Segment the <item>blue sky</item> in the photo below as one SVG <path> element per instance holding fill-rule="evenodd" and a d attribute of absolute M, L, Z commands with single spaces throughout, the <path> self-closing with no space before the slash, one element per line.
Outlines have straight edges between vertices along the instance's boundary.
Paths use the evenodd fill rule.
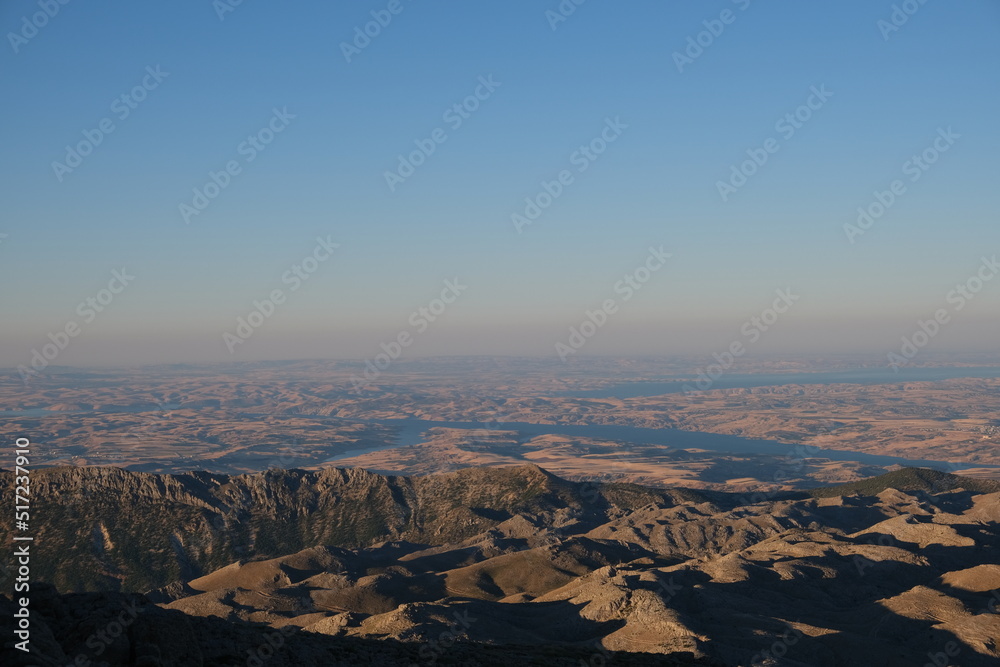
<path fill-rule="evenodd" d="M 412 355 L 462 353 L 555 355 L 554 346 L 608 297 L 620 306 L 578 354 L 711 353 L 740 338 L 740 325 L 772 304 L 775 289 L 791 287 L 800 297 L 753 351 L 888 352 L 946 302 L 947 292 L 977 273 L 981 258 L 1000 251 L 995 191 L 1000 118 L 1000 4 L 986 0 L 951 3 L 929 0 L 884 38 L 893 2 L 585 2 L 552 28 L 559 2 L 505 1 L 457 3 L 400 0 L 390 22 L 347 62 L 342 45 L 392 3 L 243 3 L 220 16 L 212 2 L 66 4 L 28 39 L 22 21 L 40 11 L 38 3 L 19 0 L 0 4 L 3 217 L 0 223 L 1 366 L 23 364 L 71 320 L 82 327 L 56 364 L 322 357 L 370 358 L 410 325 L 410 314 L 439 296 L 445 280 L 457 277 L 468 287 L 405 353 Z M 931 343 L 936 350 L 985 350 L 996 344 L 999 280 L 985 286 Z M 287 300 L 231 354 L 222 336 L 274 289 L 283 289 Z M 187 225 L 178 208 L 232 159 L 241 172 Z M 880 219 L 850 244 L 844 228 L 897 178 L 907 187 Z M 565 169 L 574 179 L 534 223 L 517 232 L 510 219 Z M 384 174 L 440 127 L 448 138 L 392 192 Z M 613 286 L 645 261 L 651 245 L 673 255 L 626 304 Z M 77 304 L 97 294 L 123 265 L 137 277 L 91 322 L 82 321 Z M 294 293 L 281 276 L 313 251 L 320 235 L 341 245 Z M 771 137 L 779 148 L 724 202 L 717 185 Z M 57 175 L 52 167 L 106 118 L 115 126 L 72 172 Z M 608 118 L 628 126 L 581 174 L 571 160 L 575 150 L 600 136 Z M 948 128 L 959 136 L 914 183 L 903 167 Z M 276 108 L 295 116 L 250 163 L 238 146 L 267 126 Z M 789 138 L 775 124 L 807 101 L 814 86 L 832 93 Z M 481 77 L 500 84 L 454 129 L 444 112 L 475 93 Z M 115 103 L 158 67 L 166 75 L 124 119 Z M 721 34 L 700 36 L 706 47 L 679 71 L 674 55 L 707 30 L 706 21 Z"/>

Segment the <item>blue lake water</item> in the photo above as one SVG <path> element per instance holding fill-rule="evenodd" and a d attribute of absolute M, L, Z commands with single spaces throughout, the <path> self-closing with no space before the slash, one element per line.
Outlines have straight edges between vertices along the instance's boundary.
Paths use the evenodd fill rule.
<path fill-rule="evenodd" d="M 723 453 L 822 458 L 883 466 L 892 465 L 916 466 L 952 470 L 974 464 L 954 464 L 943 461 L 910 459 L 837 450 L 803 450 L 802 446 L 712 433 L 610 425 L 537 424 L 522 422 L 491 423 L 492 429 L 515 430 L 525 439 L 542 435 L 560 435 L 612 440 L 648 446 L 681 449 L 698 449 Z M 904 368 L 897 373 L 888 368 L 872 368 L 810 373 L 738 374 L 724 375 L 712 383 L 711 389 L 760 387 L 787 384 L 826 384 L 841 383 L 874 384 L 931 381 L 959 378 L 1000 378 L 1000 367 L 950 367 Z M 486 430 L 487 426 L 480 422 L 435 421 L 414 419 L 348 420 L 320 416 L 298 415 L 320 419 L 384 425 L 396 430 L 396 438 L 379 446 L 347 451 L 326 461 L 333 462 L 367 453 L 414 445 L 423 441 L 422 434 L 434 427 Z M 664 376 L 658 381 L 625 382 L 598 389 L 554 394 L 567 397 L 614 398 L 630 398 L 682 392 L 696 380 L 691 376 Z M 39 408 L 0 411 L 0 417 L 35 418 L 56 414 L 97 414 L 150 412 L 178 409 L 178 404 L 123 406 L 98 411 L 57 412 Z M 984 465 L 979 467 L 1000 468 Z"/>
<path fill-rule="evenodd" d="M 504 422 L 490 425 L 496 428 L 517 431 L 526 438 L 549 434 L 596 438 L 682 449 L 699 449 L 723 453 L 804 456 L 801 446 L 713 433 L 623 426 L 587 425 L 552 425 L 517 422 Z M 724 375 L 712 383 L 711 389 L 761 387 L 788 384 L 876 384 L 933 381 L 960 378 L 1000 378 L 1000 367 L 953 367 L 901 368 L 898 373 L 884 367 L 809 373 L 736 374 Z M 554 394 L 565 397 L 616 398 L 632 398 L 682 392 L 694 382 L 694 376 L 663 376 L 662 381 L 625 382 L 598 389 Z M 397 430 L 396 441 L 381 446 L 347 452 L 327 460 L 332 462 L 366 453 L 413 445 L 423 441 L 422 435 L 428 428 L 439 427 L 466 429 L 484 429 L 486 425 L 478 422 L 444 422 L 410 419 L 374 421 Z M 852 461 L 878 466 L 898 465 L 935 468 L 948 471 L 971 466 L 976 464 L 955 464 L 944 461 L 911 459 L 838 450 L 808 450 L 808 456 L 839 461 Z M 995 468 L 1000 466 L 982 465 L 977 467 Z"/>
<path fill-rule="evenodd" d="M 385 419 L 366 422 L 383 425 L 396 429 L 397 435 L 395 441 L 371 448 L 352 450 L 331 458 L 325 462 L 333 462 L 358 455 L 413 445 L 424 441 L 422 434 L 432 427 L 464 429 L 495 430 L 516 430 L 524 439 L 551 434 L 611 440 L 680 449 L 698 449 L 733 454 L 762 454 L 776 456 L 822 458 L 839 461 L 851 461 L 880 466 L 897 465 L 934 468 L 948 471 L 968 466 L 972 464 L 954 464 L 943 461 L 910 459 L 837 450 L 815 449 L 773 441 L 752 439 L 728 435 L 689 431 L 610 425 L 583 425 L 537 424 L 521 422 L 504 422 L 492 424 L 490 429 L 480 422 L 458 422 L 411 419 Z"/>

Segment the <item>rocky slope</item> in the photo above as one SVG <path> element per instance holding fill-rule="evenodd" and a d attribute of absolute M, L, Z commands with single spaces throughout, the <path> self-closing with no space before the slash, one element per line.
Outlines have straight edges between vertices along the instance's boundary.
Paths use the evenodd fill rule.
<path fill-rule="evenodd" d="M 502 469 L 471 469 L 452 474 L 423 477 L 387 477 L 356 469 L 328 469 L 318 472 L 279 470 L 236 476 L 202 473 L 159 475 L 99 467 L 42 469 L 32 473 L 33 524 L 37 553 L 36 577 L 66 592 L 110 590 L 144 591 L 181 579 L 193 579 L 239 559 L 273 557 L 320 544 L 358 549 L 391 539 L 441 545 L 465 539 L 516 515 L 530 516 L 552 529 L 582 531 L 645 504 L 671 505 L 689 498 L 702 498 L 697 492 L 653 490 L 629 485 L 568 483 L 534 466 Z M 7 498 L 13 495 L 13 474 L 0 471 L 0 494 Z M 0 519 L 0 534 L 10 534 L 14 517 L 9 512 Z"/>
<path fill-rule="evenodd" d="M 766 498 L 567 483 L 534 467 L 472 470 L 423 478 L 382 477 L 361 471 L 277 472 L 230 478 L 200 475 L 166 477 L 96 470 L 54 470 L 39 488 L 39 509 L 72 499 L 84 486 L 117 497 L 79 508 L 69 524 L 44 519 L 44 541 L 78 547 L 77 557 L 128 568 L 126 553 L 149 553 L 147 567 L 164 551 L 197 572 L 147 593 L 140 603 L 199 651 L 190 664 L 227 664 L 207 646 L 219 641 L 244 656 L 262 632 L 291 637 L 281 657 L 302 664 L 336 664 L 337 650 L 396 651 L 386 664 L 498 664 L 488 645 L 521 664 L 645 664 L 635 651 L 669 664 L 768 665 L 993 665 L 1000 661 L 1000 491 L 992 483 L 924 470 L 902 470 L 852 486 Z M 53 636 L 52 655 L 85 651 L 79 643 L 101 623 L 73 609 L 81 604 L 110 606 L 110 592 L 102 597 L 50 596 L 37 603 Z M 176 518 L 187 512 L 206 525 L 221 551 L 227 535 L 246 535 L 254 555 L 208 570 L 205 550 L 184 551 L 173 544 Z M 160 652 L 142 664 L 175 664 L 161 637 L 141 634 L 138 623 L 118 650 L 137 656 Z M 126 587 L 131 580 L 105 573 L 91 582 Z M 283 526 L 285 542 L 260 540 Z M 230 521 L 220 529 L 210 523 L 215 515 Z"/>
<path fill-rule="evenodd" d="M 397 667 L 401 665 L 477 665 L 493 667 L 516 665 L 568 667 L 590 664 L 596 653 L 591 649 L 562 646 L 498 646 L 479 643 L 449 641 L 450 635 L 438 638 L 438 643 L 418 643 L 344 637 L 302 631 L 290 625 L 278 630 L 256 624 L 213 618 L 195 618 L 151 604 L 143 595 L 114 593 L 60 594 L 45 586 L 35 588 L 34 619 L 31 652 L 26 654 L 11 647 L 13 605 L 0 596 L 0 631 L 5 639 L 0 649 L 1 664 L 11 667 L 62 667 L 66 665 L 161 667 L 211 667 L 225 665 L 244 665 L 248 667 Z M 713 666 L 711 662 L 638 653 L 600 654 L 608 666 L 688 667 Z"/>

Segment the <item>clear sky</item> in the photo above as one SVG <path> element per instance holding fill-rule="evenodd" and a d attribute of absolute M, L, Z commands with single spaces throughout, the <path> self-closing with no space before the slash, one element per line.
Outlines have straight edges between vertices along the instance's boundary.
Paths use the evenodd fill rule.
<path fill-rule="evenodd" d="M 320 357 L 372 358 L 383 343 L 410 334 L 406 355 L 469 353 L 547 355 L 609 299 L 614 311 L 575 354 L 713 353 L 741 340 L 755 351 L 890 352 L 941 308 L 949 316 L 929 346 L 936 350 L 989 350 L 997 342 L 1000 283 L 980 261 L 999 252 L 997 181 L 1000 150 L 1000 3 L 986 0 L 902 2 L 851 0 L 836 2 L 642 2 L 501 0 L 463 3 L 422 0 L 280 3 L 244 0 L 109 3 L 74 1 L 43 14 L 45 2 L 11 0 L 0 4 L 0 110 L 3 204 L 0 231 L 1 366 L 22 365 L 69 324 L 77 333 L 53 363 L 74 364 Z M 741 329 L 786 287 L 799 298 L 755 341 Z M 237 321 L 278 288 L 284 300 L 248 337 L 237 332 Z M 296 282 L 293 268 L 316 251 L 318 237 L 340 246 L 331 252 L 320 248 L 307 280 Z M 887 203 L 884 213 L 857 229 L 858 209 L 877 205 L 876 190 Z M 979 272 L 983 283 L 972 299 L 947 295 Z M 433 302 L 456 277 L 462 287 L 451 304 Z M 625 275 L 649 279 L 626 300 Z M 548 205 L 529 221 L 526 198 Z M 432 322 L 416 311 L 444 307 Z M 669 259 L 648 259 L 661 246 Z M 99 313 L 86 299 L 106 300 Z"/>

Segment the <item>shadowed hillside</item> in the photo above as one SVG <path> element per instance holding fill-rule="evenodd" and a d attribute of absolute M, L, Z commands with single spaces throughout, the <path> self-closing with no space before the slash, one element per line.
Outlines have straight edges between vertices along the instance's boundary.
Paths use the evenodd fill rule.
<path fill-rule="evenodd" d="M 189 664 L 216 664 L 216 641 L 246 648 L 264 632 L 288 633 L 279 664 L 350 664 L 350 660 L 411 660 L 446 636 L 458 649 L 434 655 L 439 664 L 499 664 L 505 654 L 528 664 L 591 664 L 596 656 L 610 664 L 647 664 L 627 652 L 655 653 L 663 665 L 676 658 L 725 665 L 766 664 L 780 654 L 789 665 L 923 664 L 946 647 L 960 651 L 962 667 L 997 664 L 1000 618 L 992 602 L 1000 598 L 1000 494 L 991 484 L 921 469 L 903 470 L 855 484 L 749 503 L 746 496 L 567 482 L 536 467 L 470 469 L 426 477 L 385 477 L 361 470 L 279 471 L 233 477 L 200 473 L 160 476 L 100 468 L 43 470 L 35 474 L 36 540 L 34 582 L 53 581 L 66 592 L 90 588 L 148 591 L 141 603 L 156 624 L 136 624 L 116 650 L 138 664 L 177 664 L 152 660 L 174 641 L 190 649 Z M 51 595 L 33 601 L 52 634 L 43 642 L 58 663 L 71 653 L 118 593 Z M 70 619 L 85 607 L 87 631 Z"/>
<path fill-rule="evenodd" d="M 106 664 L 148 667 L 203 667 L 223 665 L 356 667 L 362 665 L 389 667 L 414 664 L 479 665 L 486 667 L 507 667 L 517 665 L 576 667 L 600 656 L 601 664 L 676 667 L 712 666 L 720 664 L 688 658 L 622 652 L 615 654 L 573 646 L 495 646 L 479 643 L 440 641 L 432 644 L 332 636 L 305 632 L 289 625 L 282 631 L 258 624 L 212 618 L 194 619 L 182 613 L 156 607 L 140 595 L 126 595 L 113 593 L 57 595 L 50 589 L 39 586 L 32 611 L 36 614 L 31 654 L 11 649 L 13 605 L 0 596 L 0 627 L 5 638 L 2 650 L 3 664 L 10 667 L 61 667 L 68 664 L 95 664 L 75 660 L 97 658 Z M 119 635 L 105 643 L 103 628 L 119 619 L 124 608 L 130 621 Z"/>
<path fill-rule="evenodd" d="M 652 490 L 631 485 L 573 483 L 562 480 L 534 466 L 499 469 L 476 469 L 425 477 L 386 477 L 358 469 L 329 469 L 318 472 L 275 470 L 249 475 L 230 476 L 201 473 L 162 475 L 131 472 L 116 468 L 65 468 L 36 470 L 32 477 L 37 545 L 36 576 L 64 591 L 112 590 L 145 591 L 182 579 L 192 579 L 239 559 L 274 557 L 317 545 L 359 548 L 390 540 L 404 540 L 435 545 L 466 539 L 516 515 L 528 515 L 550 525 L 593 527 L 628 510 L 648 504 L 670 506 L 679 501 L 702 498 L 697 492 Z M 12 474 L 0 474 L 0 490 L 7 498 L 11 492 Z M 11 514 L 0 520 L 0 530 L 11 531 Z"/>
<path fill-rule="evenodd" d="M 977 493 L 988 493 L 1000 491 L 1000 482 L 959 476 L 927 468 L 903 468 L 882 475 L 855 482 L 810 490 L 807 494 L 814 497 L 831 497 L 854 494 L 875 495 L 889 488 L 905 491 L 921 491 L 936 493 L 962 488 Z"/>

